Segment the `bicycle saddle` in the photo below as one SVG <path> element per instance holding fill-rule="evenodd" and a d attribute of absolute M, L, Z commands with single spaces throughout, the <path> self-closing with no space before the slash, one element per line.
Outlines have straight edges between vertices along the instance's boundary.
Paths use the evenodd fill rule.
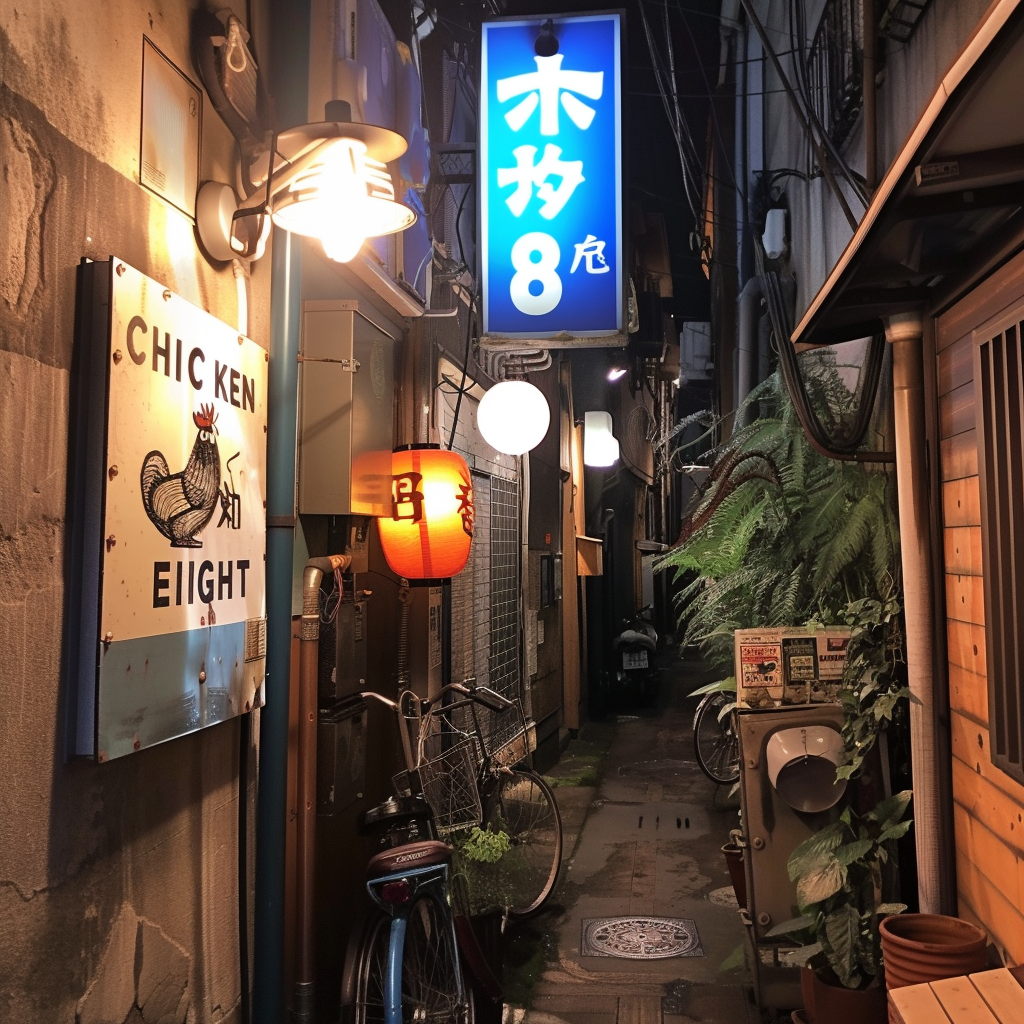
<path fill-rule="evenodd" d="M 367 878 L 374 878 L 397 873 L 407 869 L 423 867 L 450 862 L 453 850 L 446 843 L 435 840 L 424 840 L 381 851 L 370 858 L 367 865 Z"/>

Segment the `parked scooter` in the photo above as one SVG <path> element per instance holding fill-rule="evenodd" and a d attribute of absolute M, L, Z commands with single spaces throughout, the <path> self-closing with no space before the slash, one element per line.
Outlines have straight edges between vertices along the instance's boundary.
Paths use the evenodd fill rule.
<path fill-rule="evenodd" d="M 651 606 L 645 606 L 631 619 L 624 620 L 625 629 L 612 641 L 618 662 L 616 670 L 616 686 L 618 703 L 633 706 L 646 704 L 655 696 L 658 680 L 658 670 L 656 663 L 658 635 L 650 620 Z"/>

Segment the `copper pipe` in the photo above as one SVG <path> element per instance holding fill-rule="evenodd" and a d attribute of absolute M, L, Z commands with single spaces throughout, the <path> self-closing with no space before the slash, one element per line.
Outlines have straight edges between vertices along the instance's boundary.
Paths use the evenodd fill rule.
<path fill-rule="evenodd" d="M 293 1010 L 295 1020 L 301 1024 L 312 1024 L 314 1017 L 314 983 L 315 973 L 314 950 L 314 876 L 315 854 L 319 626 L 319 589 L 323 574 L 347 570 L 353 560 L 349 554 L 310 558 L 303 571 L 303 606 L 300 636 L 297 745 L 297 805 L 295 971 Z"/>

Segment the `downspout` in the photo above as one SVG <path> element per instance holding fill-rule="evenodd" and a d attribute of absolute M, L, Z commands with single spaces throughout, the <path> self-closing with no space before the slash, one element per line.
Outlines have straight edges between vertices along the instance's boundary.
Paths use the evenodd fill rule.
<path fill-rule="evenodd" d="M 295 941 L 295 955 L 292 1018 L 297 1024 L 313 1024 L 315 1010 L 315 963 L 314 952 L 315 890 L 314 881 L 315 859 L 319 627 L 320 623 L 319 590 L 323 575 L 348 570 L 352 560 L 348 554 L 309 558 L 304 568 L 302 582 L 302 608 L 299 655 L 298 705 L 296 746 L 297 750 Z"/>
<path fill-rule="evenodd" d="M 267 517 L 267 566 L 266 571 L 267 637 L 266 701 L 260 716 L 259 787 L 258 791 L 254 973 L 254 1018 L 257 1024 L 281 1024 L 284 1007 L 284 898 L 287 807 L 288 717 L 291 635 L 292 564 L 295 515 L 295 467 L 301 260 L 298 240 L 293 246 L 292 235 L 276 230 L 273 247 L 271 344 L 268 392 Z"/>
<path fill-rule="evenodd" d="M 950 910 L 951 894 L 947 891 L 950 868 L 949 815 L 944 804 L 942 778 L 949 770 L 948 758 L 943 764 L 943 719 L 947 713 L 935 667 L 934 602 L 927 437 L 924 388 L 923 329 L 920 313 L 895 314 L 886 322 L 886 335 L 893 351 L 894 422 L 906 633 L 906 655 L 910 690 L 917 699 L 910 708 L 912 774 L 914 791 L 913 812 L 916 843 L 920 912 L 941 913 Z"/>
<path fill-rule="evenodd" d="M 762 279 L 756 275 L 747 280 L 738 298 L 738 316 L 735 407 L 737 411 L 734 430 L 744 426 L 749 420 L 751 414 L 749 409 L 740 410 L 740 405 L 757 383 L 755 377 L 759 360 L 759 337 L 760 303 L 764 294 Z"/>

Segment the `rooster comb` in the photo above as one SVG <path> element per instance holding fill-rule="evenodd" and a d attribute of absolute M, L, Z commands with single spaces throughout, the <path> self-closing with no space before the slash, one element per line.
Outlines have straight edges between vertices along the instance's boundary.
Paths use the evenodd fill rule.
<path fill-rule="evenodd" d="M 199 411 L 193 413 L 193 419 L 196 426 L 202 430 L 209 430 L 213 427 L 218 416 L 214 411 L 213 403 L 201 405 Z"/>

